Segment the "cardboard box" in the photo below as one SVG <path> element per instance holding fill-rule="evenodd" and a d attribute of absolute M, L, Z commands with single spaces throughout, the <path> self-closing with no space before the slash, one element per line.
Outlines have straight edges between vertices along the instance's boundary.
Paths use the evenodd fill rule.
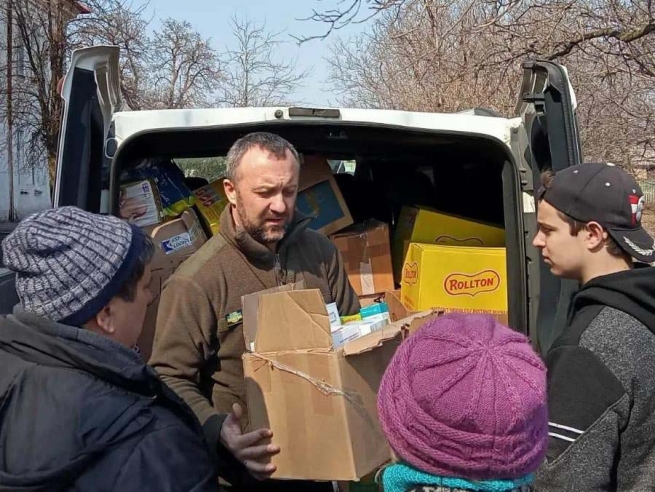
<path fill-rule="evenodd" d="M 140 227 L 148 227 L 160 223 L 163 219 L 163 209 L 156 185 L 150 180 L 142 180 L 121 185 L 119 199 L 119 217 L 126 220 L 131 223 Z"/>
<path fill-rule="evenodd" d="M 340 190 L 335 180 L 331 169 L 326 159 L 321 156 L 305 155 L 301 167 L 299 185 L 299 191 L 297 199 L 296 208 L 306 215 L 314 215 L 317 217 L 309 224 L 310 228 L 329 235 L 353 224 L 352 217 Z"/>
<path fill-rule="evenodd" d="M 360 307 L 365 307 L 373 305 L 375 303 L 384 301 L 384 293 L 377 293 L 369 295 L 362 296 L 358 296 L 360 304 Z"/>
<path fill-rule="evenodd" d="M 394 289 L 389 231 L 388 225 L 378 221 L 372 220 L 361 224 L 357 224 L 331 236 L 331 240 L 341 252 L 351 284 L 359 296 L 364 296 L 383 292 Z"/>
<path fill-rule="evenodd" d="M 154 227 L 145 228 L 155 243 L 155 252 L 151 265 L 152 277 L 149 287 L 154 296 L 154 300 L 148 307 L 143 329 L 137 343 L 143 360 L 147 362 L 151 354 L 160 295 L 164 284 L 179 265 L 194 253 L 206 242 L 207 238 L 196 214 L 192 209 L 186 209 L 179 218 Z"/>
<path fill-rule="evenodd" d="M 402 270 L 406 254 L 410 243 L 417 243 L 472 247 L 505 247 L 505 233 L 504 229 L 472 220 L 443 213 L 424 207 L 404 207 L 401 212 L 394 237 L 393 252 L 393 258 L 394 278 L 396 282 L 401 283 Z"/>
<path fill-rule="evenodd" d="M 500 319 L 506 319 L 508 309 L 506 263 L 506 248 L 473 248 L 419 244 L 411 243 L 403 270 L 401 290 L 401 302 L 411 310 L 437 309 L 446 312 L 452 311 L 489 313 Z"/>
<path fill-rule="evenodd" d="M 364 334 L 370 333 L 370 329 L 367 333 L 363 333 L 362 328 L 359 323 L 359 321 L 353 321 L 343 325 L 338 329 L 332 332 L 332 343 L 334 348 L 338 348 L 342 346 L 346 343 L 360 337 Z"/>
<path fill-rule="evenodd" d="M 254 294 L 258 303 L 248 303 L 251 309 L 257 304 L 257 315 L 246 314 L 246 295 L 244 301 L 244 334 L 247 346 L 255 349 L 244 354 L 243 359 L 250 428 L 270 428 L 273 432 L 273 440 L 282 450 L 271 459 L 278 469 L 272 477 L 279 479 L 338 480 L 358 480 L 391 459 L 391 453 L 377 419 L 376 400 L 380 380 L 406 329 L 413 323 L 421 323 L 425 320 L 418 316 L 387 326 L 370 334 L 347 343 L 340 349 L 334 351 L 328 314 L 320 290 L 313 289 Z M 253 318 L 258 326 L 254 329 L 245 326 Z"/>
<path fill-rule="evenodd" d="M 196 198 L 196 205 L 201 217 L 207 228 L 213 235 L 219 232 L 220 224 L 220 217 L 224 209 L 229 203 L 225 194 L 223 184 L 223 177 L 197 189 L 193 193 Z"/>
<path fill-rule="evenodd" d="M 401 292 L 399 288 L 398 290 L 390 291 L 386 292 L 384 299 L 387 304 L 389 311 L 391 321 L 394 322 L 412 315 L 417 313 L 417 311 L 413 311 L 409 309 L 402 303 L 401 298 Z"/>

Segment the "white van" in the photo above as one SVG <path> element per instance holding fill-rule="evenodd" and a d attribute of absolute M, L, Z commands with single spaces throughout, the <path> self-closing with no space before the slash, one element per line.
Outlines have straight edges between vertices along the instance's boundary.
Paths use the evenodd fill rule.
<path fill-rule="evenodd" d="M 509 320 L 511 327 L 528 335 L 545 351 L 565 319 L 569 296 L 577 286 L 559 281 L 551 275 L 530 243 L 536 229 L 534 193 L 541 172 L 549 167 L 556 170 L 582 162 L 575 114 L 576 102 L 565 68 L 549 61 L 526 61 L 515 118 L 504 118 L 488 110 L 474 110 L 456 114 L 445 114 L 339 108 L 263 107 L 259 108 L 120 111 L 119 47 L 99 46 L 75 51 L 62 89 L 66 107 L 61 130 L 53 206 L 74 205 L 94 212 L 117 213 L 120 173 L 124 168 L 146 157 L 178 158 L 224 156 L 235 139 L 251 131 L 270 131 L 281 135 L 294 144 L 300 152 L 318 152 L 332 159 L 356 163 L 351 183 L 363 198 L 360 210 L 395 226 L 402 204 L 430 205 L 440 210 L 500 225 L 506 229 Z"/>

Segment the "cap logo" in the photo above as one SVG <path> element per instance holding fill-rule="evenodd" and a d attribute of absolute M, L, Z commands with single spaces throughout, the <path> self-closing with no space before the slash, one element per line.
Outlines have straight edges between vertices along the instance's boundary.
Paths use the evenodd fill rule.
<path fill-rule="evenodd" d="M 641 221 L 645 204 L 645 197 L 636 195 L 629 195 L 629 198 L 631 209 L 632 226 L 636 226 L 641 223 Z"/>
<path fill-rule="evenodd" d="M 654 252 L 655 254 L 655 246 L 647 249 L 639 247 L 639 246 L 625 236 L 623 236 L 623 240 L 625 241 L 626 245 L 633 249 L 633 251 L 644 256 L 648 256 L 653 255 Z"/>

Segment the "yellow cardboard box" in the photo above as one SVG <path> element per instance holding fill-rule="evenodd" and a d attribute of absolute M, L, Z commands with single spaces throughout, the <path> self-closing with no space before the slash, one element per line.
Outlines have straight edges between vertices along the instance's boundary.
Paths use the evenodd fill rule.
<path fill-rule="evenodd" d="M 409 248 L 403 270 L 401 289 L 401 299 L 404 305 L 412 311 L 432 309 L 448 311 L 473 312 L 483 312 L 491 314 L 502 320 L 507 318 L 508 305 L 507 296 L 506 248 L 482 248 L 432 245 L 412 243 Z"/>
<path fill-rule="evenodd" d="M 229 203 L 225 194 L 223 184 L 224 178 L 220 178 L 198 189 L 193 192 L 197 199 L 196 205 L 201 216 L 206 225 L 211 231 L 212 235 L 218 234 L 220 223 L 220 216 L 224 209 Z"/>
<path fill-rule="evenodd" d="M 457 216 L 447 214 L 423 207 L 404 207 L 401 212 L 394 238 L 393 253 L 394 280 L 400 283 L 404 261 L 410 243 L 419 243 L 471 247 L 505 247 L 505 231 L 501 228 Z"/>

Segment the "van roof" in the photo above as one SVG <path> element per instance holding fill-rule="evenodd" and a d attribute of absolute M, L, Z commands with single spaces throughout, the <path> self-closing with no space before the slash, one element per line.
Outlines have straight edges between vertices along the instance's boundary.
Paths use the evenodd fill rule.
<path fill-rule="evenodd" d="M 226 127 L 240 125 L 267 123 L 272 124 L 298 123 L 305 121 L 309 124 L 334 124 L 398 127 L 404 129 L 430 130 L 443 133 L 475 134 L 493 138 L 509 146 L 512 130 L 522 124 L 521 118 L 508 118 L 485 116 L 469 113 L 434 113 L 387 110 L 338 108 L 339 117 L 289 116 L 289 107 L 251 107 L 244 108 L 188 109 L 174 109 L 118 112 L 114 114 L 115 136 L 119 142 L 139 133 L 183 128 L 188 130 Z"/>

